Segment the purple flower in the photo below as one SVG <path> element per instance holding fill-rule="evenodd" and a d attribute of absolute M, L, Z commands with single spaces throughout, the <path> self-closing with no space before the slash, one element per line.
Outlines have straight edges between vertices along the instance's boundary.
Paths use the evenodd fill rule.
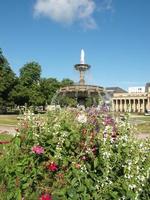
<path fill-rule="evenodd" d="M 108 112 L 109 110 L 108 106 L 104 105 L 101 107 L 101 111 L 104 112 Z"/>
<path fill-rule="evenodd" d="M 32 152 L 39 155 L 44 153 L 44 148 L 41 146 L 40 146 L 36 145 L 38 146 L 33 146 L 31 150 L 32 150 Z"/>
<path fill-rule="evenodd" d="M 105 126 L 110 125 L 114 125 L 114 119 L 113 121 L 112 117 L 108 116 L 106 116 L 104 120 L 104 124 Z"/>

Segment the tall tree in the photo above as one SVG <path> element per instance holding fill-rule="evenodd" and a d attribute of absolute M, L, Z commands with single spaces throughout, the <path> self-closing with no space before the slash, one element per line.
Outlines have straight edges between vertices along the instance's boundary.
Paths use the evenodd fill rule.
<path fill-rule="evenodd" d="M 41 66 L 36 62 L 32 62 L 25 64 L 20 70 L 20 79 L 23 85 L 28 86 L 26 87 L 30 87 L 33 84 L 38 83 L 40 80 L 41 70 Z"/>
<path fill-rule="evenodd" d="M 3 55 L 1 48 L 0 51 L 0 110 L 1 110 L 7 106 L 13 103 L 13 102 L 10 101 L 11 97 L 10 96 L 12 90 L 16 82 L 16 78 L 14 73 L 11 68 L 7 60 Z"/>
<path fill-rule="evenodd" d="M 12 98 L 13 96 L 14 102 L 18 105 L 25 105 L 25 104 L 29 105 L 34 104 L 34 105 L 38 104 L 38 98 L 40 98 L 40 95 L 37 88 L 38 88 L 39 83 L 40 83 L 41 67 L 37 62 L 32 62 L 25 64 L 20 70 L 20 75 L 18 80 L 18 84 L 15 87 L 12 93 Z"/>

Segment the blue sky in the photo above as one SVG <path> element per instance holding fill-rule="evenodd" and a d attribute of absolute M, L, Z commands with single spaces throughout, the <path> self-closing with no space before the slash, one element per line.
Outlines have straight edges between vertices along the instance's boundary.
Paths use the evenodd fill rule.
<path fill-rule="evenodd" d="M 42 77 L 54 77 L 60 80 L 63 78 L 69 78 L 78 81 L 78 74 L 73 68 L 74 64 L 79 63 L 80 57 L 80 51 L 82 47 L 85 51 L 85 56 L 86 62 L 92 66 L 90 71 L 86 74 L 86 79 L 89 84 L 94 84 L 102 86 L 119 86 L 126 89 L 129 86 L 141 86 L 150 81 L 150 0 L 20 0 L 0 0 L 0 47 L 10 63 L 15 73 L 19 75 L 19 69 L 26 63 L 32 61 L 37 61 L 42 67 Z"/>

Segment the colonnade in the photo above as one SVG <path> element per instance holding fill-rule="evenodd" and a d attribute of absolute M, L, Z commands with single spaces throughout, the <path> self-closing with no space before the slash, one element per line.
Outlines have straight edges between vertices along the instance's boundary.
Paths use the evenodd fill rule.
<path fill-rule="evenodd" d="M 118 112 L 128 112 L 143 113 L 147 110 L 149 109 L 150 102 L 149 98 L 145 97 L 141 97 L 143 98 L 113 98 L 112 106 L 113 110 L 113 111 Z"/>

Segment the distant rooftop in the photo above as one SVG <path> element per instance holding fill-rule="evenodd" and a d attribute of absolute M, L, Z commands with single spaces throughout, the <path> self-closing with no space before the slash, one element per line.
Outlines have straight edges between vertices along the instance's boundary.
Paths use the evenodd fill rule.
<path fill-rule="evenodd" d="M 109 91 L 115 93 L 127 93 L 127 91 L 119 87 L 107 87 L 105 88 L 109 93 Z"/>
<path fill-rule="evenodd" d="M 148 92 L 148 88 L 150 87 L 150 82 L 146 83 L 145 87 L 145 91 Z"/>

